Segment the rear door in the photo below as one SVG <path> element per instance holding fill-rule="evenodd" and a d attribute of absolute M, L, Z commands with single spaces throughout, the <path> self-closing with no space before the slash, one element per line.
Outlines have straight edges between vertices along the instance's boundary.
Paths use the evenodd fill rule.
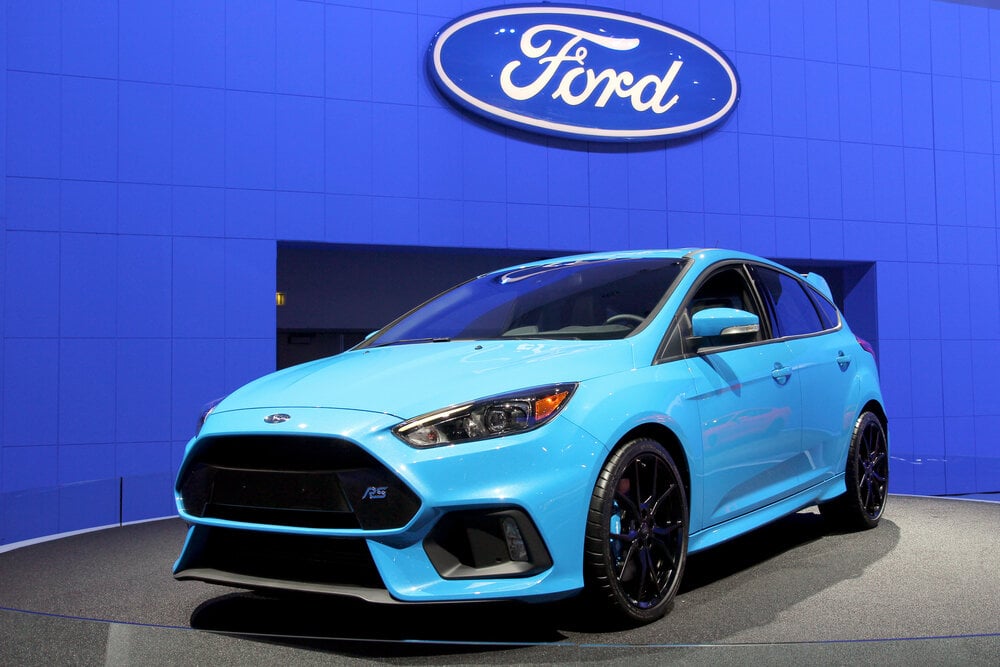
<path fill-rule="evenodd" d="M 855 416 L 859 389 L 854 380 L 854 359 L 858 346 L 852 333 L 841 325 L 839 313 L 829 301 L 795 276 L 766 267 L 758 266 L 753 269 L 758 286 L 763 294 L 777 336 L 784 341 L 790 353 L 789 362 L 793 379 L 802 392 L 802 437 L 807 466 L 803 469 L 802 486 L 816 484 L 844 470 L 847 445 Z"/>

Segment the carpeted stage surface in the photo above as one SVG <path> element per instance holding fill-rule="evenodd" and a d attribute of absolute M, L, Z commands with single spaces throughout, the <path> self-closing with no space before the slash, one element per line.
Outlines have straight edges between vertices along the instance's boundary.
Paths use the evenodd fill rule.
<path fill-rule="evenodd" d="M 574 600 L 544 605 L 506 604 L 418 606 L 376 606 L 315 597 L 270 599 L 234 589 L 173 580 L 170 569 L 185 536 L 181 520 L 167 520 L 88 533 L 0 553 L 0 663 L 5 665 L 100 664 L 493 664 L 602 663 L 719 665 L 772 664 L 857 664 L 863 661 L 889 664 L 1000 665 L 1000 504 L 892 496 L 882 524 L 876 530 L 851 534 L 832 533 L 819 515 L 806 510 L 740 539 L 690 557 L 682 589 L 670 614 L 659 622 L 639 628 L 609 628 L 605 619 L 591 616 Z"/>

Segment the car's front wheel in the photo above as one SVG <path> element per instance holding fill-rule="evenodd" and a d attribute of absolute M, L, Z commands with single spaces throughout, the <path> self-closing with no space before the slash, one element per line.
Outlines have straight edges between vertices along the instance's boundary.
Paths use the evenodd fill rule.
<path fill-rule="evenodd" d="M 686 491 L 677 467 L 668 452 L 655 440 L 640 437 L 617 449 L 604 465 L 596 483 L 589 508 L 585 545 L 584 563 L 587 592 L 598 605 L 612 610 L 630 622 L 646 623 L 662 617 L 669 609 L 682 577 L 686 556 L 688 533 L 688 509 Z"/>
<path fill-rule="evenodd" d="M 819 506 L 821 513 L 839 527 L 851 530 L 861 530 L 875 527 L 883 514 L 887 497 L 889 468 L 888 443 L 885 428 L 879 418 L 871 412 L 865 412 L 858 418 L 853 431 L 848 455 L 845 478 L 847 489 L 846 494 Z"/>

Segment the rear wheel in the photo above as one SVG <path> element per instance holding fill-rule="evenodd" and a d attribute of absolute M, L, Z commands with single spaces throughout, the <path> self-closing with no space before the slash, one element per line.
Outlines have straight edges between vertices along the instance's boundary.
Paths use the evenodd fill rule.
<path fill-rule="evenodd" d="M 861 530 L 875 527 L 883 514 L 887 497 L 889 468 L 887 435 L 881 420 L 872 412 L 865 412 L 860 416 L 855 425 L 849 450 L 845 478 L 847 489 L 845 494 L 820 506 L 821 513 L 840 527 L 853 530 Z"/>
<path fill-rule="evenodd" d="M 590 504 L 586 534 L 584 560 L 587 591 L 597 605 L 611 610 L 630 622 L 650 622 L 663 616 L 669 609 L 682 577 L 686 556 L 688 533 L 688 510 L 686 492 L 677 468 L 668 452 L 656 441 L 645 437 L 630 442 L 616 451 L 605 464 L 598 478 Z"/>

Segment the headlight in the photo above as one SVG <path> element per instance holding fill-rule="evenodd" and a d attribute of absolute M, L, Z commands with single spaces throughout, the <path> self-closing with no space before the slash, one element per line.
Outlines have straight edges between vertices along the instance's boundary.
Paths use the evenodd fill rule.
<path fill-rule="evenodd" d="M 196 427 L 195 436 L 197 436 L 201 431 L 207 419 L 219 404 L 223 401 L 225 397 L 221 397 L 213 400 L 204 406 Z"/>
<path fill-rule="evenodd" d="M 499 437 L 530 430 L 549 422 L 567 403 L 578 385 L 574 384 L 560 384 L 528 389 L 455 406 L 429 413 L 409 420 L 393 428 L 393 433 L 409 445 L 419 448 L 442 446 Z"/>

